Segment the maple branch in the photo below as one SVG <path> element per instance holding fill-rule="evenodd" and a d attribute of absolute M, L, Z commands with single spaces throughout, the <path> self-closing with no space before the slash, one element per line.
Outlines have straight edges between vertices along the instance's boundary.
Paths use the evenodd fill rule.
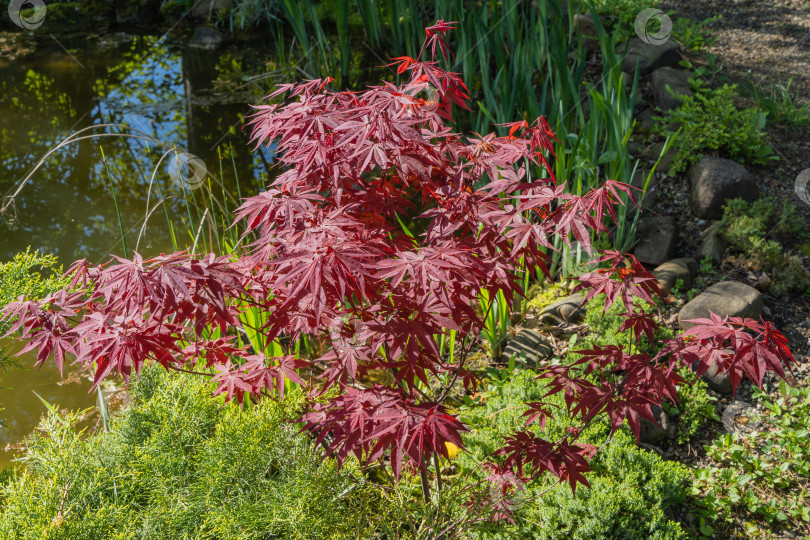
<path fill-rule="evenodd" d="M 424 503 L 429 505 L 430 501 L 430 488 L 429 481 L 427 475 L 426 468 L 421 466 L 419 470 L 420 474 L 421 488 L 423 496 Z"/>
<path fill-rule="evenodd" d="M 196 375 L 200 376 L 211 377 L 211 373 L 206 373 L 189 370 L 184 369 L 171 364 L 167 364 L 169 365 L 165 366 L 175 371 L 176 371 L 188 374 Z"/>
<path fill-rule="evenodd" d="M 434 453 L 433 456 L 434 466 L 436 470 L 437 482 L 437 495 L 439 498 L 439 507 L 441 507 L 441 493 L 443 485 L 442 480 L 439 457 L 437 453 Z"/>
<path fill-rule="evenodd" d="M 467 357 L 476 340 L 470 339 L 468 343 L 467 347 L 462 346 L 462 353 L 458 367 L 455 371 L 454 376 L 440 396 L 436 401 L 443 404 L 452 388 L 458 379 L 462 370 Z M 462 338 L 462 345 L 469 336 L 469 332 L 464 336 Z M 489 313 L 489 309 L 491 309 L 495 302 L 493 302 L 484 317 L 484 321 Z"/>

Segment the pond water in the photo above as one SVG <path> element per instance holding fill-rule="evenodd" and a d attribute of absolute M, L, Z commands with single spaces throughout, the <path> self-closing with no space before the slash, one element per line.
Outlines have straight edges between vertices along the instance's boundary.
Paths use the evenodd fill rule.
<path fill-rule="evenodd" d="M 220 224 L 239 198 L 256 192 L 266 184 L 273 155 L 267 148 L 252 152 L 242 126 L 253 102 L 287 72 L 276 69 L 268 47 L 235 45 L 215 51 L 190 48 L 186 39 L 120 33 L 71 39 L 42 36 L 26 43 L 30 50 L 11 59 L 0 57 L 0 194 L 4 196 L 0 224 L 0 260 L 6 261 L 27 248 L 57 255 L 66 268 L 73 260 L 84 258 L 97 264 L 106 261 L 110 253 L 124 254 L 120 231 L 122 227 L 129 251 L 136 247 L 145 257 L 173 250 L 174 244 L 188 245 L 208 209 L 207 227 L 218 209 Z M 0 374 L 0 416 L 8 426 L 0 429 L 0 463 L 9 461 L 17 441 L 34 428 L 45 409 L 38 396 L 62 408 L 93 407 L 96 393 L 89 394 L 89 380 L 73 375 L 66 385 L 50 361 L 39 371 L 31 369 L 32 358 L 21 358 L 22 369 Z M 101 137 L 69 144 L 51 155 L 24 186 L 19 186 L 31 168 L 65 138 L 81 129 L 104 124 L 121 124 L 134 128 L 163 144 L 125 137 Z M 198 187 L 171 181 L 172 154 L 163 160 L 152 181 L 153 169 L 168 147 L 198 156 L 214 179 Z M 103 128 L 95 132 L 122 133 L 123 128 Z M 151 213 L 144 228 L 148 199 Z"/>

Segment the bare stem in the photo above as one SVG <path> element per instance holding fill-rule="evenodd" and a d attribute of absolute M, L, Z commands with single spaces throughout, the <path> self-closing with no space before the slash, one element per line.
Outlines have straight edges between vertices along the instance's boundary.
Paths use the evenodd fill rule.
<path fill-rule="evenodd" d="M 427 475 L 426 468 L 422 467 L 424 468 L 420 468 L 420 473 L 421 487 L 425 504 L 429 504 L 430 500 L 430 488 L 429 481 Z"/>

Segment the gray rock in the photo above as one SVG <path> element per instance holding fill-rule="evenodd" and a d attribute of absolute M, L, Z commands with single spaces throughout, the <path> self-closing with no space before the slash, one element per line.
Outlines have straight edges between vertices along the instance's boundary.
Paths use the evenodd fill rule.
<path fill-rule="evenodd" d="M 634 140 L 629 140 L 627 146 L 628 152 L 633 156 L 640 154 L 644 147 L 642 143 L 638 141 Z"/>
<path fill-rule="evenodd" d="M 755 178 L 740 164 L 723 158 L 703 157 L 688 170 L 691 184 L 691 206 L 694 214 L 700 218 L 706 218 L 719 219 L 722 215 L 722 209 L 727 200 L 737 198 L 752 202 L 758 198 L 759 190 Z"/>
<path fill-rule="evenodd" d="M 695 257 L 698 261 L 702 261 L 705 257 L 709 257 L 714 265 L 719 265 L 721 262 L 726 249 L 726 242 L 719 233 L 719 222 L 716 222 L 701 233 L 701 242 L 696 252 Z"/>
<path fill-rule="evenodd" d="M 693 276 L 697 273 L 698 266 L 696 260 L 689 258 L 682 258 L 669 261 L 659 266 L 652 271 L 652 275 L 656 277 L 662 292 L 665 295 L 669 294 L 678 279 L 683 280 L 684 285 L 684 290 L 690 290 Z"/>
<path fill-rule="evenodd" d="M 682 57 L 677 43 L 671 40 L 661 45 L 650 45 L 637 38 L 632 38 L 627 44 L 627 52 L 624 58 L 622 69 L 624 72 L 631 73 L 635 70 L 637 63 L 642 75 L 648 74 L 660 67 L 673 67 L 677 66 Z M 624 53 L 624 43 L 616 51 L 620 54 Z"/>
<path fill-rule="evenodd" d="M 552 348 L 548 343 L 543 335 L 533 330 L 527 329 L 523 329 L 515 336 L 509 340 L 505 349 L 501 357 L 503 361 L 508 361 L 514 354 L 517 362 L 523 362 L 532 366 L 536 365 L 539 360 L 547 358 L 551 356 L 553 352 Z"/>
<path fill-rule="evenodd" d="M 216 48 L 223 42 L 223 36 L 216 30 L 210 27 L 200 26 L 196 30 L 189 44 L 191 47 L 211 50 Z"/>
<path fill-rule="evenodd" d="M 635 256 L 643 263 L 658 265 L 662 264 L 671 258 L 676 244 L 677 232 L 674 218 L 670 216 L 656 216 L 652 217 L 643 217 L 639 219 L 637 227 L 637 236 L 639 240 L 634 252 Z"/>
<path fill-rule="evenodd" d="M 652 72 L 652 87 L 653 99 L 656 106 L 663 110 L 668 110 L 676 108 L 681 104 L 682 100 L 681 96 L 693 96 L 693 93 L 689 85 L 687 79 L 691 76 L 689 72 L 669 67 L 661 67 Z"/>
<path fill-rule="evenodd" d="M 230 8 L 231 4 L 231 0 L 199 0 L 193 4 L 191 12 L 192 16 L 196 18 L 203 18 L 208 17 L 221 10 L 225 10 Z"/>
<path fill-rule="evenodd" d="M 729 378 L 726 374 L 718 373 L 718 368 L 716 365 L 712 364 L 702 378 L 712 390 L 721 394 L 728 395 L 732 393 L 732 386 Z"/>
<path fill-rule="evenodd" d="M 678 322 L 681 328 L 685 330 L 692 328 L 694 324 L 686 322 L 688 320 L 708 317 L 710 311 L 720 316 L 747 317 L 756 318 L 762 314 L 763 301 L 761 294 L 754 288 L 738 282 L 724 281 L 711 286 L 685 305 L 678 314 Z"/>
<path fill-rule="evenodd" d="M 642 417 L 640 421 L 640 442 L 644 444 L 658 445 L 674 436 L 674 425 L 669 419 L 661 407 L 653 405 L 651 408 L 654 416 L 659 424 L 657 425 L 649 420 Z"/>
<path fill-rule="evenodd" d="M 738 433 L 742 434 L 757 431 L 761 425 L 761 420 L 757 417 L 758 415 L 756 407 L 745 401 L 739 399 L 735 399 L 724 408 L 722 416 L 722 423 L 726 430 L 731 433 Z M 741 388 L 740 395 L 751 394 Z"/>
<path fill-rule="evenodd" d="M 636 119 L 638 122 L 638 131 L 642 134 L 650 134 L 658 123 L 652 118 L 658 114 L 651 109 L 647 108 L 642 110 L 636 115 Z"/>
<path fill-rule="evenodd" d="M 578 293 L 564 298 L 553 303 L 543 309 L 540 315 L 540 320 L 545 324 L 556 324 L 560 322 L 565 322 L 570 323 L 577 322 L 584 317 L 584 308 L 580 307 L 585 299 L 585 294 Z"/>
<path fill-rule="evenodd" d="M 650 109 L 645 109 L 639 113 L 636 118 L 639 123 L 639 131 L 643 133 L 650 133 L 654 128 L 657 122 L 653 118 L 656 114 Z"/>

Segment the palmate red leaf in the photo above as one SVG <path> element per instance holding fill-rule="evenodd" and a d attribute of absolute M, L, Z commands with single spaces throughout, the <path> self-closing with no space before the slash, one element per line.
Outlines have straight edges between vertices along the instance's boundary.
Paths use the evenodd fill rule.
<path fill-rule="evenodd" d="M 547 419 L 552 418 L 554 405 L 552 404 L 541 402 L 531 402 L 527 404 L 528 410 L 521 415 L 526 418 L 526 426 L 536 422 L 541 430 L 545 428 Z"/>
<path fill-rule="evenodd" d="M 578 484 L 582 484 L 589 488 L 589 484 L 584 474 L 588 469 L 587 459 L 595 453 L 596 447 L 592 445 L 582 444 L 572 444 L 565 439 L 553 444 L 527 431 L 520 431 L 506 438 L 504 447 L 493 453 L 497 456 L 504 456 L 503 468 L 517 471 L 519 476 L 523 477 L 526 466 L 530 468 L 532 476 L 538 476 L 548 471 L 555 475 L 559 481 L 567 481 L 574 493 Z"/>
<path fill-rule="evenodd" d="M 621 300 L 628 314 L 632 314 L 634 310 L 634 299 L 638 298 L 650 303 L 654 302 L 653 295 L 662 296 L 655 277 L 651 275 L 635 257 L 614 252 L 609 252 L 606 256 L 596 260 L 595 262 L 614 261 L 610 269 L 602 269 L 579 276 L 580 283 L 573 291 L 578 291 L 587 289 L 586 302 L 599 294 L 604 293 L 606 297 L 604 312 L 606 312 L 615 301 Z"/>
<path fill-rule="evenodd" d="M 655 341 L 654 336 L 654 331 L 659 327 L 651 315 L 648 313 L 641 312 L 628 315 L 619 328 L 620 331 L 631 329 L 636 340 L 639 341 L 642 335 L 646 335 L 651 344 Z"/>
<path fill-rule="evenodd" d="M 280 400 L 284 398 L 285 379 L 302 386 L 306 383 L 299 375 L 297 370 L 307 367 L 309 362 L 298 359 L 293 355 L 268 358 L 261 354 L 247 356 L 240 369 L 245 375 L 242 379 L 251 384 L 251 394 L 258 395 L 264 390 L 268 391 L 270 395 Z"/>
<path fill-rule="evenodd" d="M 351 452 L 368 462 L 379 460 L 386 451 L 390 451 L 391 466 L 397 479 L 402 467 L 402 461 L 406 455 L 419 468 L 426 468 L 428 455 L 439 454 L 449 457 L 446 443 L 451 443 L 463 449 L 460 433 L 467 430 L 456 418 L 446 412 L 443 406 L 431 403 L 415 404 L 413 399 L 402 392 L 380 385 L 376 385 L 368 389 L 362 390 L 347 388 L 344 394 L 324 404 L 316 404 L 311 412 L 298 419 L 305 423 L 303 429 L 315 432 L 319 443 L 330 433 L 334 441 L 329 445 L 328 454 L 334 454 L 341 464 Z"/>
<path fill-rule="evenodd" d="M 20 356 L 32 350 L 36 350 L 36 363 L 39 368 L 52 356 L 57 367 L 62 375 L 66 354 L 76 354 L 74 346 L 76 339 L 76 334 L 71 331 L 67 325 L 59 325 L 49 324 L 35 329 L 27 335 L 28 340 L 24 347 L 15 356 Z"/>
<path fill-rule="evenodd" d="M 696 337 L 696 343 L 686 349 L 698 358 L 697 374 L 702 375 L 713 365 L 717 366 L 719 373 L 728 374 L 734 393 L 740 383 L 744 374 L 761 388 L 763 383 L 765 373 L 770 370 L 784 379 L 786 366 L 790 370 L 791 364 L 795 361 L 787 346 L 788 340 L 768 322 L 738 317 L 721 317 L 710 311 L 708 318 L 693 319 L 687 322 L 696 324 L 683 334 Z"/>
<path fill-rule="evenodd" d="M 397 62 L 394 62 L 385 66 L 385 67 L 389 67 L 397 64 L 397 74 L 401 74 L 408 70 L 412 64 L 416 63 L 416 60 L 408 56 L 404 56 L 400 57 L 391 58 Z"/>
<path fill-rule="evenodd" d="M 219 384 L 214 391 L 214 395 L 224 395 L 226 403 L 235 397 L 241 406 L 244 402 L 244 394 L 253 392 L 253 386 L 249 383 L 246 373 L 239 369 L 239 366 L 233 366 L 229 360 L 226 364 L 216 365 L 215 367 L 218 373 L 212 377 L 211 381 Z"/>
<path fill-rule="evenodd" d="M 608 179 L 603 185 L 598 188 L 592 190 L 583 197 L 586 202 L 586 207 L 590 210 L 595 210 L 595 222 L 602 225 L 604 213 L 607 212 L 614 223 L 618 221 L 615 211 L 615 207 L 620 201 L 620 193 L 625 193 L 634 205 L 638 206 L 632 193 L 632 190 L 642 191 L 639 189 L 624 183 Z"/>
<path fill-rule="evenodd" d="M 217 364 L 221 365 L 227 363 L 232 356 L 243 357 L 246 353 L 246 347 L 237 347 L 234 343 L 235 339 L 231 337 L 195 341 L 183 348 L 181 352 L 184 363 L 191 364 L 195 364 L 201 360 L 205 360 L 207 367 L 212 367 Z"/>

